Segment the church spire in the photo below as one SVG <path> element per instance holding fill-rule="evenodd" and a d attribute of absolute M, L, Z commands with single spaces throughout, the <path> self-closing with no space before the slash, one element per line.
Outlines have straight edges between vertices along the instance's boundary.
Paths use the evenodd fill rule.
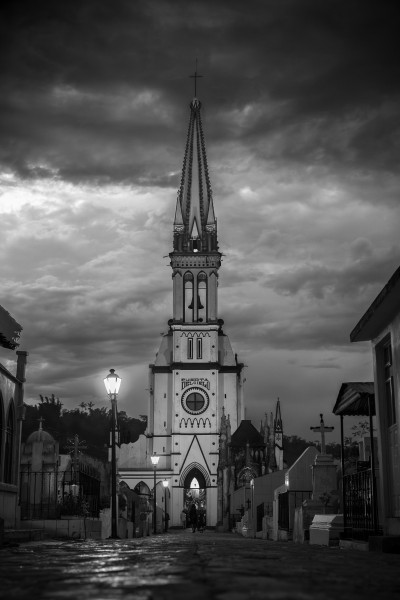
<path fill-rule="evenodd" d="M 278 396 L 276 407 L 274 426 L 275 453 L 276 464 L 278 470 L 282 470 L 284 468 L 283 453 L 283 430 L 280 403 L 279 397 Z"/>
<path fill-rule="evenodd" d="M 172 322 L 205 326 L 222 324 L 218 317 L 218 305 L 217 301 L 218 273 L 222 256 L 218 249 L 217 232 L 217 221 L 215 216 L 211 185 L 209 176 L 205 143 L 201 117 L 201 103 L 195 96 L 190 105 L 190 117 L 183 162 L 182 175 L 177 197 L 174 221 L 173 251 L 169 254 L 173 271 L 173 317 Z M 196 352 L 192 350 L 193 338 L 188 341 L 187 355 L 189 360 L 193 360 L 194 353 L 199 359 L 203 357 L 202 340 L 197 341 Z"/>
<path fill-rule="evenodd" d="M 174 225 L 174 251 L 181 252 L 209 252 L 218 250 L 217 239 L 217 225 L 214 210 L 211 185 L 209 175 L 205 142 L 201 116 L 201 102 L 195 97 L 190 104 L 190 117 L 182 170 L 180 186 L 178 191 Z"/>

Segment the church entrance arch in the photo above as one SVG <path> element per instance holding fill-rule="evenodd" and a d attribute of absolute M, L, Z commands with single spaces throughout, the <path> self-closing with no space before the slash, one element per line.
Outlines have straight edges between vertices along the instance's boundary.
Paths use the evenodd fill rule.
<path fill-rule="evenodd" d="M 183 483 L 183 508 L 188 516 L 190 508 L 193 503 L 195 502 L 198 514 L 200 516 L 204 527 L 206 523 L 207 480 L 202 471 L 198 467 L 194 466 L 186 473 Z"/>

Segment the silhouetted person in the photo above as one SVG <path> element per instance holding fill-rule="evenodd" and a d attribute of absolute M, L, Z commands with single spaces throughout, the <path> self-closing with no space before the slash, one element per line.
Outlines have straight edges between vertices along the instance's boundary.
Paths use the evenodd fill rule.
<path fill-rule="evenodd" d="M 184 508 L 181 512 L 180 519 L 181 517 L 181 524 L 183 529 L 186 529 L 186 527 L 187 513 L 185 509 Z"/>
<path fill-rule="evenodd" d="M 196 505 L 197 504 L 193 503 L 192 504 L 189 511 L 189 516 L 192 529 L 193 534 L 196 530 L 197 524 L 197 510 Z"/>

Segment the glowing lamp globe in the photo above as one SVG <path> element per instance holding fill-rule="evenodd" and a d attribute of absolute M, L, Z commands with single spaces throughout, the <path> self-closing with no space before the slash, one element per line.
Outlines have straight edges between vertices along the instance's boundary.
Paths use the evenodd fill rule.
<path fill-rule="evenodd" d="M 154 454 L 154 455 L 151 456 L 151 461 L 154 466 L 156 466 L 158 464 L 159 460 L 160 457 Z"/>
<path fill-rule="evenodd" d="M 122 379 L 116 374 L 114 369 L 110 369 L 110 372 L 104 380 L 104 382 L 106 389 L 107 393 L 110 395 L 118 394 L 118 393 Z"/>

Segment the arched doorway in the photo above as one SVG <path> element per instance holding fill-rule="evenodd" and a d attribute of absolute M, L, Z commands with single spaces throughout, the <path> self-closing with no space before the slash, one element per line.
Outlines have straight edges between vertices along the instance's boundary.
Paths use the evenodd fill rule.
<path fill-rule="evenodd" d="M 188 514 L 191 504 L 195 502 L 198 512 L 201 512 L 204 525 L 206 522 L 206 502 L 207 498 L 206 487 L 206 480 L 201 470 L 194 466 L 187 474 L 184 480 L 183 499 L 183 507 L 186 513 Z"/>

